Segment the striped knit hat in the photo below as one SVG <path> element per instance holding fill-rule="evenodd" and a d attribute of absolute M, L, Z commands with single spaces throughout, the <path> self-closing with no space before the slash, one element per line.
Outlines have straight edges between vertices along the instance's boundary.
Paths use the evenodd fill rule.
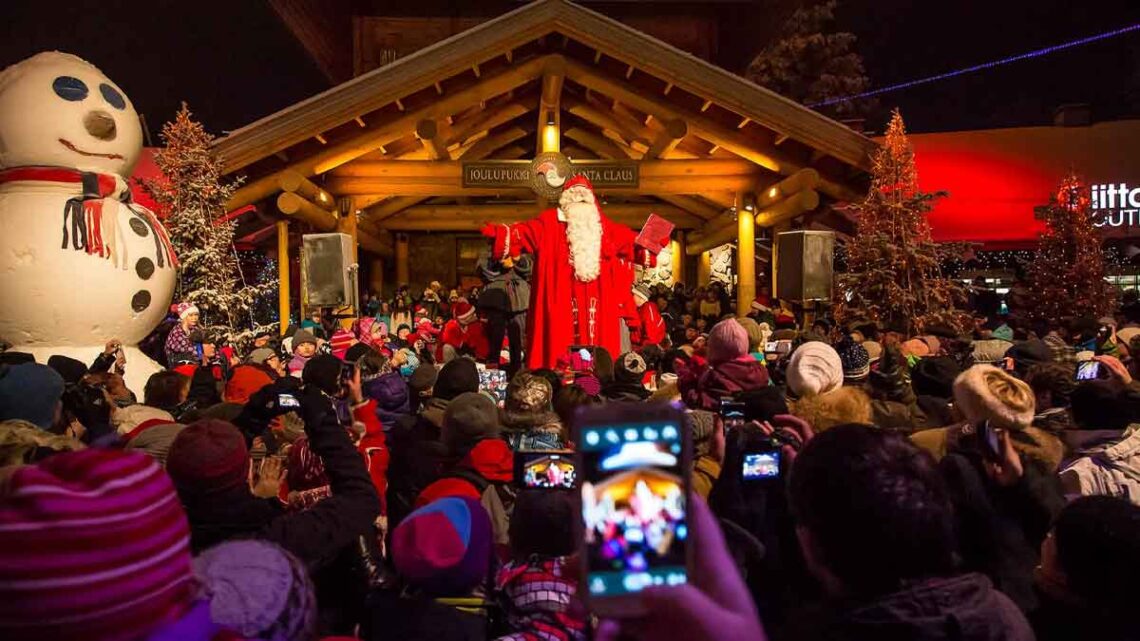
<path fill-rule="evenodd" d="M 8 641 L 64 639 L 100 640 L 145 638 L 149 632 L 182 616 L 190 608 L 196 589 L 192 574 L 188 522 L 169 478 L 152 458 L 143 454 L 96 449 L 57 454 L 36 465 L 17 468 L 0 498 L 0 609 L 0 637 Z"/>

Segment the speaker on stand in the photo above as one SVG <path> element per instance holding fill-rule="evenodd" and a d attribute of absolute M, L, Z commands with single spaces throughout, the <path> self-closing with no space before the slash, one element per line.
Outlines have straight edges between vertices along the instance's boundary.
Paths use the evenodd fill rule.
<path fill-rule="evenodd" d="M 813 321 L 817 301 L 831 301 L 834 273 L 834 254 L 835 232 L 817 231 L 791 231 L 777 234 L 776 243 L 778 259 L 775 296 L 802 304 L 805 310 L 805 326 Z"/>

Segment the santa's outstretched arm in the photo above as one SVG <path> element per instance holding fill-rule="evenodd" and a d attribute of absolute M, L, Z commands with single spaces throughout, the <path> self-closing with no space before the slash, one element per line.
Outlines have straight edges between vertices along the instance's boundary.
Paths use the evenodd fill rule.
<path fill-rule="evenodd" d="M 523 252 L 537 254 L 542 240 L 542 228 L 538 220 L 531 220 L 523 222 L 507 224 L 495 223 L 486 223 L 480 233 L 493 240 L 492 257 L 497 260 L 515 259 Z"/>

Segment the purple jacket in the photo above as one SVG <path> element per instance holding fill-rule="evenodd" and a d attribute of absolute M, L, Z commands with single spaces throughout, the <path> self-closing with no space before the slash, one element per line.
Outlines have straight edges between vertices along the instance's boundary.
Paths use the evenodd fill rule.
<path fill-rule="evenodd" d="M 697 379 L 695 385 L 689 389 L 682 389 L 684 401 L 690 408 L 718 411 L 722 397 L 728 397 L 740 392 L 762 389 L 770 385 L 766 367 L 749 355 L 712 366 L 702 372 Z"/>

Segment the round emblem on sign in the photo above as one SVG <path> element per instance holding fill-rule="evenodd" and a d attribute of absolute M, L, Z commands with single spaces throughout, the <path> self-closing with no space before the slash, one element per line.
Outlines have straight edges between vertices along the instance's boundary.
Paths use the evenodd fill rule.
<path fill-rule="evenodd" d="M 573 170 L 571 163 L 563 154 L 555 152 L 546 152 L 538 155 L 531 163 L 531 185 L 536 194 L 549 200 L 557 200 L 561 193 L 563 185 L 572 176 Z"/>

